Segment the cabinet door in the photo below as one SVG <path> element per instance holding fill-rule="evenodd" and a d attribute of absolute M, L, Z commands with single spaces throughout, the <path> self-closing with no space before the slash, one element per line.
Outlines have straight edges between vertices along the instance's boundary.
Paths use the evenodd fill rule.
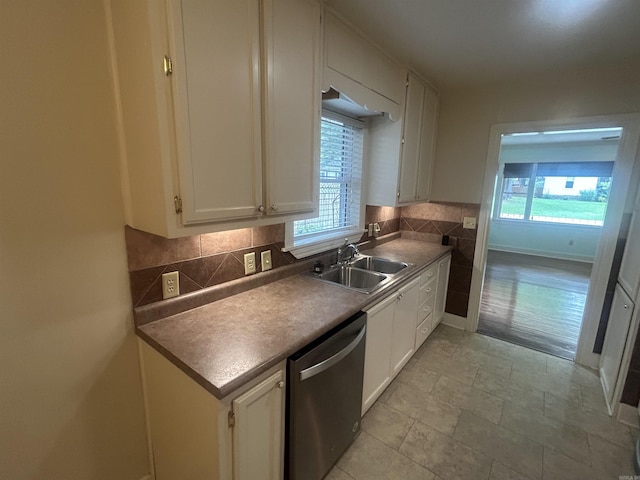
<path fill-rule="evenodd" d="M 391 342 L 396 301 L 396 296 L 394 295 L 379 303 L 367 312 L 367 328 L 365 348 L 362 415 L 366 412 L 389 384 L 391 380 Z"/>
<path fill-rule="evenodd" d="M 636 207 L 633 214 L 627 239 L 623 257 L 619 274 L 619 283 L 629 292 L 633 295 L 637 294 L 640 287 L 640 205 Z"/>
<path fill-rule="evenodd" d="M 612 410 L 615 406 L 612 403 L 615 396 L 617 382 L 624 382 L 626 378 L 618 378 L 625 349 L 634 308 L 634 304 L 618 283 L 615 290 L 604 342 L 600 360 L 600 375 L 607 403 Z"/>
<path fill-rule="evenodd" d="M 233 480 L 279 480 L 283 478 L 284 438 L 284 386 L 285 376 L 284 371 L 280 370 L 232 402 L 232 408 L 235 415 L 235 424 L 233 432 Z"/>
<path fill-rule="evenodd" d="M 179 187 L 182 200 L 182 224 L 194 224 L 219 220 L 255 217 L 262 200 L 261 109 L 260 86 L 260 14 L 257 0 L 184 0 L 170 3 L 171 54 L 173 61 L 173 72 L 170 78 L 173 90 Z"/>
<path fill-rule="evenodd" d="M 263 6 L 266 77 L 264 140 L 265 149 L 267 214 L 280 214 L 317 211 L 319 175 L 318 176 L 321 90 L 320 85 L 320 46 L 321 18 L 318 4 L 309 0 L 264 0 Z"/>
<path fill-rule="evenodd" d="M 404 116 L 401 159 L 400 164 L 399 181 L 398 202 L 403 203 L 414 202 L 416 199 L 416 190 L 419 158 L 420 154 L 420 143 L 422 131 L 423 109 L 425 90 L 424 84 L 415 76 L 409 72 Z"/>
<path fill-rule="evenodd" d="M 419 279 L 415 279 L 407 285 L 400 289 L 396 297 L 396 306 L 393 324 L 392 341 L 392 352 L 391 365 L 392 377 L 395 377 L 413 355 L 415 346 L 416 323 L 419 293 Z"/>
<path fill-rule="evenodd" d="M 447 255 L 445 258 L 441 259 L 438 263 L 437 282 L 434 314 L 433 321 L 433 329 L 441 321 L 444 315 L 445 309 L 450 267 L 451 259 L 451 255 Z"/>
<path fill-rule="evenodd" d="M 425 85 L 422 118 L 419 156 L 417 174 L 417 185 L 416 200 L 425 201 L 430 199 L 432 175 L 435 151 L 435 141 L 438 107 L 438 97 L 436 92 L 427 85 Z"/>

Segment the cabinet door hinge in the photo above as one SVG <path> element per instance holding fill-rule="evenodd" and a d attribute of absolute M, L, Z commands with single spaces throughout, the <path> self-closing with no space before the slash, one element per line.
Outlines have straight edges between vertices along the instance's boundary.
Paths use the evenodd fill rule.
<path fill-rule="evenodd" d="M 183 210 L 182 205 L 182 201 L 180 197 L 176 196 L 174 198 L 174 203 L 176 215 L 182 213 Z"/>
<path fill-rule="evenodd" d="M 166 55 L 164 57 L 163 64 L 164 72 L 167 77 L 173 73 L 172 58 Z"/>
<path fill-rule="evenodd" d="M 233 428 L 235 425 L 235 415 L 233 411 L 231 409 L 228 413 L 228 426 L 229 428 Z"/>

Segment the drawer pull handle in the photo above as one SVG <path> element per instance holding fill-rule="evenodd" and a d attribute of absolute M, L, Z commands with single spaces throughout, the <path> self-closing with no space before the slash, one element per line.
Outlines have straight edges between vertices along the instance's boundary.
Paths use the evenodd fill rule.
<path fill-rule="evenodd" d="M 428 327 L 426 328 L 422 331 L 422 334 L 426 334 L 428 331 L 429 330 Z"/>
<path fill-rule="evenodd" d="M 282 381 L 278 381 L 276 384 L 277 388 L 283 388 L 284 386 L 284 382 Z"/>

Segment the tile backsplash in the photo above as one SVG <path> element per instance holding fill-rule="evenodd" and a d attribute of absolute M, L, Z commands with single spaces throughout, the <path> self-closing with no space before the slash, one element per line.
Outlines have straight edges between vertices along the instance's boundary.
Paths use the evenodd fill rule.
<path fill-rule="evenodd" d="M 291 253 L 282 252 L 285 235 L 285 224 L 267 226 L 240 229 L 175 239 L 167 239 L 127 227 L 125 229 L 132 299 L 134 307 L 140 307 L 162 300 L 161 274 L 172 271 L 179 271 L 181 295 L 244 278 L 244 253 L 256 252 L 257 271 L 261 273 L 260 252 L 271 249 L 273 270 L 298 263 Z M 462 219 L 466 216 L 478 217 L 480 206 L 475 204 L 427 203 L 400 208 L 367 206 L 363 228 L 370 223 L 379 223 L 381 237 L 399 231 L 403 238 L 440 243 L 443 235 L 449 235 L 449 243 L 454 247 L 446 308 L 446 312 L 465 317 L 467 313 L 475 244 L 476 230 L 462 229 Z M 365 232 L 361 238 L 362 242 L 370 240 Z"/>
<path fill-rule="evenodd" d="M 136 230 L 127 226 L 125 230 L 132 299 L 134 307 L 139 307 L 162 300 L 161 274 L 172 271 L 178 271 L 180 279 L 180 293 L 185 294 L 231 281 L 244 278 L 244 253 L 255 252 L 257 272 L 261 272 L 260 253 L 266 250 L 271 250 L 273 270 L 296 263 L 294 256 L 281 250 L 284 245 L 285 233 L 285 224 L 274 225 L 232 230 L 175 239 L 168 239 Z M 365 224 L 378 222 L 381 229 L 380 236 L 399 231 L 401 209 L 389 207 L 366 207 Z M 369 240 L 365 232 L 361 241 Z"/>
<path fill-rule="evenodd" d="M 400 228 L 402 238 L 419 240 L 438 243 L 442 242 L 443 235 L 449 235 L 449 244 L 453 246 L 451 267 L 446 305 L 446 312 L 463 317 L 467 316 L 477 229 L 463 229 L 463 217 L 473 217 L 478 218 L 480 210 L 480 204 L 442 203 L 426 203 L 402 207 Z"/>

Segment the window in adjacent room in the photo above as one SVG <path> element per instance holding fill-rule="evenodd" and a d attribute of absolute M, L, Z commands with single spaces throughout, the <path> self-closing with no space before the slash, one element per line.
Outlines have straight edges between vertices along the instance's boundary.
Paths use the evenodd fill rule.
<path fill-rule="evenodd" d="M 300 257 L 330 248 L 335 244 L 341 244 L 348 236 L 360 235 L 363 229 L 360 225 L 363 141 L 364 124 L 357 120 L 327 111 L 323 111 L 321 122 L 319 203 L 319 214 L 317 218 L 295 221 L 287 227 L 292 230 L 293 244 L 292 250 L 303 250 L 303 254 L 295 254 Z"/>
<path fill-rule="evenodd" d="M 505 163 L 502 177 L 502 194 L 496 205 L 497 217 L 502 219 L 598 226 L 603 225 L 611 182 L 613 162 L 566 162 L 562 163 L 542 162 L 540 163 Z"/>

